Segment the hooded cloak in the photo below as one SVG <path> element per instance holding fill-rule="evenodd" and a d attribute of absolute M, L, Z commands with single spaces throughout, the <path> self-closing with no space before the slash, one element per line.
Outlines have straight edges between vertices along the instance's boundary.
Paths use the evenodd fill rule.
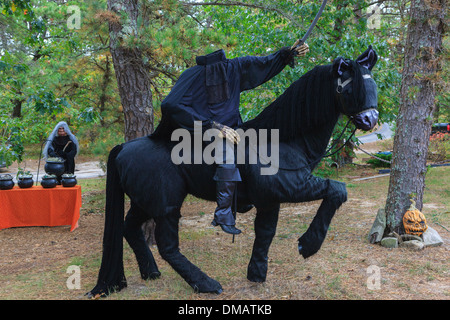
<path fill-rule="evenodd" d="M 47 142 L 45 146 L 43 151 L 44 159 L 46 159 L 52 156 L 49 156 L 48 151 L 49 147 L 51 147 L 52 143 L 54 140 L 58 135 L 58 129 L 62 126 L 67 134 L 67 135 L 75 146 L 76 150 L 74 154 L 74 158 L 78 154 L 79 148 L 79 144 L 77 139 L 71 132 L 66 122 L 62 121 L 56 125 L 51 133 L 47 139 Z"/>
<path fill-rule="evenodd" d="M 56 125 L 51 133 L 48 138 L 45 146 L 43 152 L 44 159 L 48 159 L 50 157 L 60 157 L 65 159 L 65 172 L 74 173 L 75 168 L 75 164 L 74 160 L 78 153 L 79 149 L 79 144 L 77 138 L 73 135 L 68 126 L 66 122 L 62 121 Z M 58 136 L 58 129 L 62 127 L 68 135 L 65 136 Z"/>

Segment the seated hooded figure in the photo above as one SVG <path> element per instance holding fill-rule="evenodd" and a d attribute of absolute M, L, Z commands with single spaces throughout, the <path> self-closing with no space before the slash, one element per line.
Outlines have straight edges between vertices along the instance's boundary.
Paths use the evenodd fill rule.
<path fill-rule="evenodd" d="M 170 139 L 172 132 L 178 128 L 186 129 L 192 133 L 194 129 L 194 122 L 200 123 L 203 132 L 212 128 L 219 132 L 218 137 L 223 140 L 223 155 L 215 157 L 216 169 L 214 178 L 216 182 L 217 206 L 214 215 L 213 226 L 220 225 L 223 231 L 232 234 L 239 234 L 241 231 L 235 227 L 235 219 L 231 208 L 236 182 L 241 181 L 240 173 L 234 162 L 234 145 L 240 142 L 240 138 L 235 130 L 242 122 L 239 106 L 241 92 L 255 88 L 271 79 L 282 71 L 286 65 L 292 65 L 295 56 L 304 56 L 309 50 L 308 45 L 304 44 L 299 46 L 299 40 L 291 47 L 286 47 L 270 55 L 261 57 L 250 56 L 227 59 L 224 50 L 219 50 L 204 56 L 200 56 L 196 58 L 197 65 L 185 70 L 161 105 L 162 117 L 161 121 L 155 132 L 150 136 L 154 139 Z"/>
<path fill-rule="evenodd" d="M 59 157 L 65 160 L 65 173 L 73 174 L 75 170 L 75 158 L 78 153 L 79 147 L 78 141 L 76 137 L 72 134 L 66 122 L 62 121 L 57 124 L 48 138 L 43 153 L 45 159 L 52 157 Z"/>

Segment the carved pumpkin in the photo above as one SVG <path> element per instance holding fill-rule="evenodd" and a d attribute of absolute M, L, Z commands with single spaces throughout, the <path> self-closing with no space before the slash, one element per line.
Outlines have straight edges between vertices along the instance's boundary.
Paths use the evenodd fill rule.
<path fill-rule="evenodd" d="M 403 222 L 404 228 L 406 233 L 418 236 L 421 236 L 428 228 L 425 216 L 415 207 L 415 201 L 410 199 L 411 203 L 410 208 L 406 211 L 403 217 Z"/>

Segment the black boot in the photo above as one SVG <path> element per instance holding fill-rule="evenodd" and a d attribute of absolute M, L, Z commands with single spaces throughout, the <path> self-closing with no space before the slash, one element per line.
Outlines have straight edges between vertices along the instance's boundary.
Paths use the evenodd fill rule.
<path fill-rule="evenodd" d="M 214 178 L 217 182 L 216 186 L 217 206 L 212 224 L 214 226 L 220 225 L 223 231 L 230 234 L 239 234 L 242 232 L 235 227 L 235 218 L 232 211 L 232 206 L 236 185 L 236 181 L 240 181 L 240 177 L 238 169 L 234 167 L 218 167 Z"/>
<path fill-rule="evenodd" d="M 219 225 L 223 231 L 230 234 L 234 234 L 236 235 L 241 233 L 241 230 L 236 228 L 234 225 L 230 225 L 218 224 L 214 218 L 213 221 L 212 220 L 211 225 L 215 226 Z"/>

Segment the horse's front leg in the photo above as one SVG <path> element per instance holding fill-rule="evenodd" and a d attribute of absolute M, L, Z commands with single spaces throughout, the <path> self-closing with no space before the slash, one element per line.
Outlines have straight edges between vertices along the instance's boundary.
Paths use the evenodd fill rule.
<path fill-rule="evenodd" d="M 264 282 L 266 278 L 268 266 L 268 251 L 276 231 L 280 206 L 279 204 L 266 208 L 257 208 L 257 212 L 254 224 L 255 232 L 255 239 L 251 259 L 248 266 L 247 275 L 248 280 L 255 282 Z"/>
<path fill-rule="evenodd" d="M 311 177 L 305 184 L 305 186 L 300 193 L 301 201 L 311 201 L 323 198 L 323 200 L 313 220 L 305 233 L 298 239 L 298 248 L 299 252 L 304 258 L 308 258 L 317 252 L 320 248 L 325 238 L 332 219 L 336 211 L 347 199 L 347 191 L 344 183 L 332 180 Z"/>

